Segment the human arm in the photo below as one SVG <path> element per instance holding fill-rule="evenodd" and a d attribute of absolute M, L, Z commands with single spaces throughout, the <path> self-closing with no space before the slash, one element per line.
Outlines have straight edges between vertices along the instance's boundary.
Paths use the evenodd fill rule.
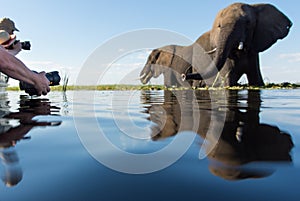
<path fill-rule="evenodd" d="M 45 77 L 45 72 L 35 73 L 30 70 L 24 63 L 13 55 L 7 52 L 7 50 L 0 46 L 0 71 L 12 78 L 23 81 L 34 86 L 37 91 L 37 95 L 46 95 L 50 90 L 49 84 L 50 84 L 49 80 Z"/>
<path fill-rule="evenodd" d="M 15 56 L 22 50 L 22 45 L 20 41 L 15 42 L 17 43 L 12 44 L 12 48 L 11 49 L 7 49 L 7 51 L 11 54 Z"/>

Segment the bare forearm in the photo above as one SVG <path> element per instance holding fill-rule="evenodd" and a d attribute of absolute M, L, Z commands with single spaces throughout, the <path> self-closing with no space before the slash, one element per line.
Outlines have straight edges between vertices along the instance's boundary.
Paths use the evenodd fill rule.
<path fill-rule="evenodd" d="M 49 86 L 50 82 L 49 81 L 46 77 L 44 72 L 36 73 L 32 72 L 29 68 L 27 68 L 25 64 L 14 56 L 7 52 L 4 48 L 0 46 L 0 71 L 9 76 L 15 79 L 23 81 L 29 84 L 33 85 L 36 90 L 36 94 L 33 95 L 46 95 L 50 90 Z"/>
<path fill-rule="evenodd" d="M 0 55 L 0 71 L 15 79 L 24 81 L 25 82 L 32 84 L 34 84 L 34 79 L 35 75 L 34 74 L 31 70 L 26 67 L 24 63 L 12 55 L 8 53 L 2 52 L 7 50 L 5 50 L 1 48 L 0 51 L 1 51 Z M 1 55 L 6 54 L 3 56 Z"/>

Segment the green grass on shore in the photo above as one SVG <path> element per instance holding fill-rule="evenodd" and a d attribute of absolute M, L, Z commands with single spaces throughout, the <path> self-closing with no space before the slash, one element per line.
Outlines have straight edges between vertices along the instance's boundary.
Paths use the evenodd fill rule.
<path fill-rule="evenodd" d="M 51 90 L 54 91 L 76 90 L 169 90 L 176 90 L 187 89 L 185 88 L 167 88 L 161 85 L 108 85 L 86 86 L 76 86 L 72 85 L 68 86 L 61 85 L 57 86 L 51 86 Z M 233 87 L 226 87 L 225 89 L 237 90 L 248 89 L 256 90 L 263 89 L 293 89 L 300 88 L 300 84 L 295 84 L 291 83 L 286 82 L 277 84 L 273 83 L 269 83 L 262 87 L 254 87 L 246 85 L 242 85 Z M 18 91 L 20 90 L 18 86 L 14 86 L 10 87 L 6 87 L 8 91 Z M 219 89 L 221 88 L 212 88 L 207 87 L 203 88 L 196 88 L 200 90 L 206 90 Z"/>
<path fill-rule="evenodd" d="M 60 85 L 56 86 L 51 86 L 51 91 L 58 91 L 77 90 L 163 90 L 167 89 L 167 88 L 161 85 L 106 85 L 88 86 L 79 86 L 71 85 L 69 86 Z M 18 91 L 20 90 L 18 86 L 10 86 L 12 87 L 7 87 L 7 90 L 10 91 Z"/>

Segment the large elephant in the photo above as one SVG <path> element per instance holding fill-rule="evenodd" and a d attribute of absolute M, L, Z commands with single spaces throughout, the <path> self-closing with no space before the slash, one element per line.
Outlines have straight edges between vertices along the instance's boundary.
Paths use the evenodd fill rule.
<path fill-rule="evenodd" d="M 175 51 L 169 53 L 167 57 L 162 57 L 161 51 L 166 47 L 152 51 L 144 68 L 140 74 L 142 84 L 147 83 L 152 77 L 156 77 L 162 73 L 164 74 L 165 82 L 166 86 L 170 85 L 185 86 L 192 83 L 184 80 L 202 80 L 200 85 L 217 86 L 235 86 L 242 75 L 246 74 L 249 84 L 260 86 L 264 85 L 259 65 L 259 52 L 262 52 L 272 46 L 278 39 L 282 39 L 287 36 L 293 23 L 280 11 L 272 5 L 268 4 L 257 4 L 251 5 L 240 3 L 235 3 L 225 8 L 218 13 L 214 22 L 212 29 L 201 36 L 190 46 L 167 46 L 167 49 L 173 47 Z M 176 75 L 176 79 L 171 77 L 169 71 L 180 73 L 183 72 L 183 81 Z M 177 54 L 177 49 L 181 49 L 182 53 Z M 154 68 L 153 64 L 160 64 Z M 181 58 L 175 60 L 173 58 Z M 202 83 L 205 79 L 205 84 Z M 193 83 L 194 86 L 198 84 Z"/>
<path fill-rule="evenodd" d="M 263 86 L 264 84 L 260 70 L 259 61 L 259 52 L 263 52 L 272 46 L 278 39 L 282 39 L 287 36 L 292 25 L 292 23 L 287 16 L 286 16 L 274 6 L 269 4 L 257 4 L 251 5 L 240 3 L 235 3 L 221 10 L 217 15 L 210 33 L 210 38 L 209 42 L 212 49 L 215 49 L 215 54 L 213 60 L 210 65 L 206 66 L 201 64 L 201 62 L 193 62 L 193 67 L 196 69 L 197 73 L 187 75 L 186 78 L 204 80 L 216 75 L 216 72 L 220 72 L 219 77 L 222 78 L 224 86 L 232 86 L 237 84 L 237 82 L 243 74 L 246 74 L 249 85 Z"/>

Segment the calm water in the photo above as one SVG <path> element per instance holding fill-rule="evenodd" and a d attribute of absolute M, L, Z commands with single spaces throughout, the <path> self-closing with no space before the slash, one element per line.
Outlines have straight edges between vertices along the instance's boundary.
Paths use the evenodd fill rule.
<path fill-rule="evenodd" d="M 20 96 L 20 92 L 11 92 L 0 96 L 1 114 L 0 147 L 0 173 L 1 177 L 0 188 L 0 201 L 37 200 L 199 200 L 299 200 L 300 172 L 300 90 L 273 90 L 251 91 L 144 91 L 79 91 L 63 93 L 59 92 L 51 92 L 45 99 L 30 99 Z"/>

